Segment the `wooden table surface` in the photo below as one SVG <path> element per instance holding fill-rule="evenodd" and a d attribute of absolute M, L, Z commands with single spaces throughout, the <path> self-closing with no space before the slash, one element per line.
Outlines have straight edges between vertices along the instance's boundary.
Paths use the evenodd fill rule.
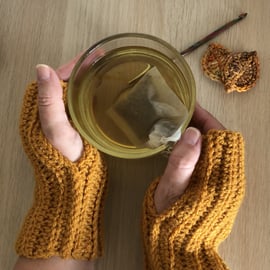
<path fill-rule="evenodd" d="M 241 94 L 236 93 L 226 94 L 221 85 L 211 81 L 203 75 L 200 66 L 200 59 L 207 46 L 201 47 L 186 58 L 194 74 L 197 87 L 197 98 L 200 103 L 217 117 L 229 129 L 242 131 L 246 142 L 246 161 L 247 193 L 230 237 L 220 246 L 220 253 L 232 270 L 254 269 L 263 270 L 270 269 L 270 164 L 269 147 L 270 135 L 268 127 L 270 120 L 270 33 L 270 4 L 269 0 L 202 1 L 192 0 L 187 1 L 173 0 L 48 0 L 0 0 L 0 76 L 1 88 L 0 107 L 1 135 L 0 190 L 0 270 L 11 269 L 17 257 L 14 251 L 14 244 L 17 233 L 25 215 L 31 204 L 34 184 L 32 169 L 23 151 L 18 133 L 18 121 L 25 85 L 35 78 L 35 64 L 44 63 L 57 67 L 100 39 L 110 35 L 122 32 L 141 32 L 151 34 L 166 40 L 180 51 L 219 26 L 246 11 L 249 17 L 214 40 L 235 51 L 248 51 L 257 50 L 260 59 L 261 71 L 260 79 L 256 87 L 249 92 Z M 110 176 L 109 192 L 106 204 L 106 251 L 104 257 L 98 262 L 98 269 L 142 269 L 142 256 L 140 226 L 141 205 L 145 190 L 152 179 L 161 173 L 166 163 L 163 157 L 158 156 L 141 160 L 123 160 L 107 157 Z"/>

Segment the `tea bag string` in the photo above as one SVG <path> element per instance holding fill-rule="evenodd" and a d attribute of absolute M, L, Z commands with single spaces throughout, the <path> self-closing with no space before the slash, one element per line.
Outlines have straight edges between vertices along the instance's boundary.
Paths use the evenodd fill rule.
<path fill-rule="evenodd" d="M 147 64 L 146 68 L 144 70 L 131 80 L 129 82 L 128 80 L 128 85 L 132 85 L 136 82 L 150 70 L 153 66 L 149 64 Z"/>

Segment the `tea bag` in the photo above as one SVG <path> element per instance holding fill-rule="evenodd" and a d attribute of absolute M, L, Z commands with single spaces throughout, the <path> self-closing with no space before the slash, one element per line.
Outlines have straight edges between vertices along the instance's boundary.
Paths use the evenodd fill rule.
<path fill-rule="evenodd" d="M 188 113 L 187 109 L 177 96 L 168 85 L 156 67 L 153 67 L 141 77 L 134 86 L 123 90 L 109 109 L 107 113 L 117 126 L 122 130 L 133 145 L 139 147 L 155 148 L 167 143 L 170 141 L 176 141 L 180 138 L 181 134 L 180 130 L 182 125 L 187 117 Z"/>

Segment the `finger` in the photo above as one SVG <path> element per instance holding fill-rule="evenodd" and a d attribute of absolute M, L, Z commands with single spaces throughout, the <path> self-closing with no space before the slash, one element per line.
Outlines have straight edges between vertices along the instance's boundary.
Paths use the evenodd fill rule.
<path fill-rule="evenodd" d="M 200 103 L 196 103 L 195 110 L 192 119 L 190 123 L 190 126 L 193 126 L 197 128 L 204 134 L 205 134 L 211 129 L 224 130 L 225 128 L 215 117 L 206 110 L 202 108 L 199 104 Z"/>
<path fill-rule="evenodd" d="M 188 185 L 192 174 L 199 157 L 201 149 L 201 135 L 200 131 L 194 128 L 188 128 L 179 141 L 175 146 L 169 158 L 167 166 L 163 175 L 160 180 L 160 181 L 155 193 L 155 203 L 158 214 L 171 206 L 184 192 Z"/>
<path fill-rule="evenodd" d="M 68 80 L 73 69 L 76 64 L 80 58 L 83 54 L 85 52 L 81 52 L 75 57 L 67 63 L 63 65 L 56 69 L 56 72 L 58 76 L 61 80 Z"/>
<path fill-rule="evenodd" d="M 38 95 L 38 100 L 39 114 L 42 130 L 45 135 L 55 148 L 57 149 L 64 155 L 73 161 L 81 155 L 82 149 L 82 142 L 78 133 L 71 126 L 65 111 L 65 108 L 63 100 L 63 90 L 60 83 L 59 79 L 56 73 L 53 69 L 48 66 L 44 65 L 37 65 Z"/>
<path fill-rule="evenodd" d="M 65 111 L 65 107 L 62 99 L 63 95 L 63 91 L 59 80 L 56 74 L 53 69 L 48 66 L 44 65 L 37 65 L 36 69 L 37 69 L 38 93 L 38 98 L 39 114 L 42 127 L 45 133 L 50 133 L 51 130 L 60 123 L 69 123 Z"/>
<path fill-rule="evenodd" d="M 58 76 L 61 80 L 68 80 L 74 67 L 78 61 L 84 53 L 85 52 L 82 52 L 77 55 L 77 56 L 67 63 L 59 67 L 56 71 L 56 72 Z M 82 64 L 81 69 L 87 68 L 89 65 L 90 64 L 94 62 L 100 57 L 104 55 L 104 50 L 98 49 L 88 55 Z"/>

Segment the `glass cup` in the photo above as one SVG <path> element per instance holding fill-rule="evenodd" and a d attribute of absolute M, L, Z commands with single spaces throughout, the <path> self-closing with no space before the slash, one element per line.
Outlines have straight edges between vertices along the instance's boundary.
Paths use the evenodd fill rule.
<path fill-rule="evenodd" d="M 156 148 L 140 147 L 132 145 L 117 128 L 106 113 L 114 101 L 125 88 L 128 82 L 136 80 L 140 77 L 149 66 L 157 66 L 165 80 L 176 95 L 187 108 L 188 114 L 181 126 L 181 133 L 185 130 L 191 119 L 195 107 L 196 93 L 194 77 L 188 65 L 185 60 L 176 49 L 166 42 L 156 37 L 144 34 L 136 33 L 125 33 L 108 37 L 98 42 L 87 50 L 81 57 L 75 66 L 69 79 L 67 96 L 69 113 L 74 124 L 81 135 L 91 144 L 101 151 L 115 157 L 132 159 L 148 157 L 167 150 L 168 144 L 162 145 Z"/>

